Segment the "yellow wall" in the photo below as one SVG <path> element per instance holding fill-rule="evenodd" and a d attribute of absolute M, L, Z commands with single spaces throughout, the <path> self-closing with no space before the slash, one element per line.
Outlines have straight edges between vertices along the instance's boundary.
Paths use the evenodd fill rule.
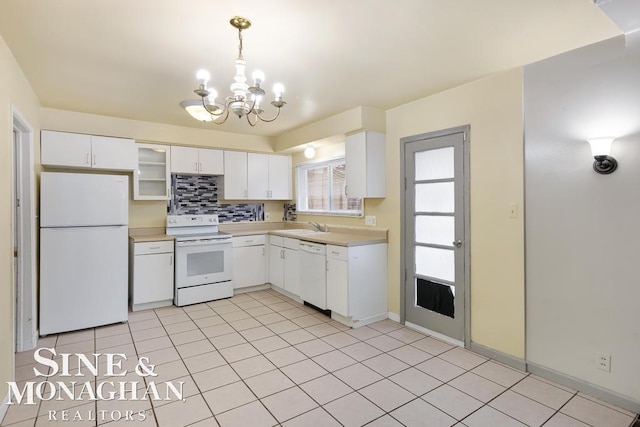
<path fill-rule="evenodd" d="M 377 225 L 389 228 L 389 310 L 398 313 L 400 306 L 400 175 L 400 148 L 400 138 L 470 124 L 470 222 L 471 266 L 471 341 L 524 360 L 524 222 L 521 214 L 517 219 L 509 219 L 508 204 L 516 201 L 521 213 L 523 205 L 523 163 L 522 70 L 516 69 L 473 82 L 387 111 L 387 197 L 371 209 L 377 216 Z"/>
<path fill-rule="evenodd" d="M 467 84 L 387 111 L 386 116 L 387 197 L 383 199 L 366 199 L 364 215 L 376 215 L 377 227 L 389 229 L 388 282 L 389 311 L 398 314 L 400 310 L 400 257 L 401 245 L 400 226 L 401 222 L 400 189 L 400 138 L 469 124 L 471 128 L 470 149 L 471 186 L 470 190 L 471 292 L 471 341 L 524 360 L 524 265 L 523 168 L 522 69 L 516 69 Z M 343 120 L 356 112 L 352 111 L 293 132 L 298 145 L 318 139 L 357 130 L 347 129 L 348 125 L 360 126 L 361 120 Z M 298 214 L 298 221 L 357 226 L 364 226 L 364 217 L 353 217 Z M 337 144 L 317 149 L 316 161 L 344 155 L 344 145 Z M 508 203 L 517 202 L 520 215 L 518 219 L 509 218 Z M 307 162 L 301 151 L 293 154 L 293 164 Z M 277 138 L 279 145 L 294 144 L 290 136 L 284 135 Z"/>
<path fill-rule="evenodd" d="M 13 153 L 12 133 L 13 127 L 12 108 L 16 108 L 33 128 L 34 162 L 39 165 L 40 105 L 34 93 L 3 39 L 0 37 L 0 170 L 2 175 L 0 181 L 2 198 L 0 198 L 0 242 L 4 242 L 0 247 L 0 385 L 13 380 L 14 371 L 13 362 L 13 335 L 14 325 L 13 312 L 14 306 L 13 269 L 12 206 L 11 196 L 12 176 L 12 159 Z M 4 399 L 4 391 L 0 395 L 0 399 Z M 5 390 L 3 386 L 0 390 Z"/>

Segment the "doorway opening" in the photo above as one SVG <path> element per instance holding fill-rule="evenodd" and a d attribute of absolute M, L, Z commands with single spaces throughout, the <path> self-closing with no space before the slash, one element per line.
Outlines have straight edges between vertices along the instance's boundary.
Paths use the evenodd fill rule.
<path fill-rule="evenodd" d="M 404 187 L 402 194 L 402 234 L 401 321 L 409 326 L 457 345 L 468 347 L 470 343 L 470 270 L 469 219 L 469 125 L 400 139 Z"/>
<path fill-rule="evenodd" d="M 36 278 L 36 237 L 35 186 L 33 136 L 32 127 L 20 112 L 14 106 L 13 110 L 12 177 L 12 217 L 14 268 L 14 351 L 24 351 L 34 348 L 37 343 L 37 317 Z"/>

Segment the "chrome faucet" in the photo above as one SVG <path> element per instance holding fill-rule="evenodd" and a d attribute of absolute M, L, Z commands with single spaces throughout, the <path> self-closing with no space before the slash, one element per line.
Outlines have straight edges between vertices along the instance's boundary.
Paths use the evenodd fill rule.
<path fill-rule="evenodd" d="M 323 226 L 316 222 L 309 222 L 307 223 L 311 225 L 319 232 L 327 232 L 328 229 L 326 223 L 323 228 Z"/>

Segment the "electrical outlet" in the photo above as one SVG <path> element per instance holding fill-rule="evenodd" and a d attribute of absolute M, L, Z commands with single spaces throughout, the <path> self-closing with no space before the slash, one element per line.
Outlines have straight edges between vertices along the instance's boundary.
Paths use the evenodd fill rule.
<path fill-rule="evenodd" d="M 509 219 L 510 218 L 517 218 L 518 216 L 518 206 L 516 202 L 512 202 L 508 204 Z"/>
<path fill-rule="evenodd" d="M 376 217 L 374 216 L 365 216 L 365 225 L 370 226 L 375 226 L 376 224 Z"/>
<path fill-rule="evenodd" d="M 599 369 L 607 372 L 611 372 L 611 355 L 600 353 L 602 354 L 598 354 L 598 360 L 597 358 L 598 367 Z"/>
<path fill-rule="evenodd" d="M 269 221 L 270 219 L 270 214 L 269 212 L 265 212 L 264 215 L 264 219 L 265 221 Z"/>

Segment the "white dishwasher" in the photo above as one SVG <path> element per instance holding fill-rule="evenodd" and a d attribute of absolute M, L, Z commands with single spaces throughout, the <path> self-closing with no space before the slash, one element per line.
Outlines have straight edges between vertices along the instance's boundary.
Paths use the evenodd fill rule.
<path fill-rule="evenodd" d="M 317 307 L 323 310 L 327 310 L 326 287 L 326 245 L 303 241 L 299 242 L 300 266 L 300 298 L 304 301 Z"/>

